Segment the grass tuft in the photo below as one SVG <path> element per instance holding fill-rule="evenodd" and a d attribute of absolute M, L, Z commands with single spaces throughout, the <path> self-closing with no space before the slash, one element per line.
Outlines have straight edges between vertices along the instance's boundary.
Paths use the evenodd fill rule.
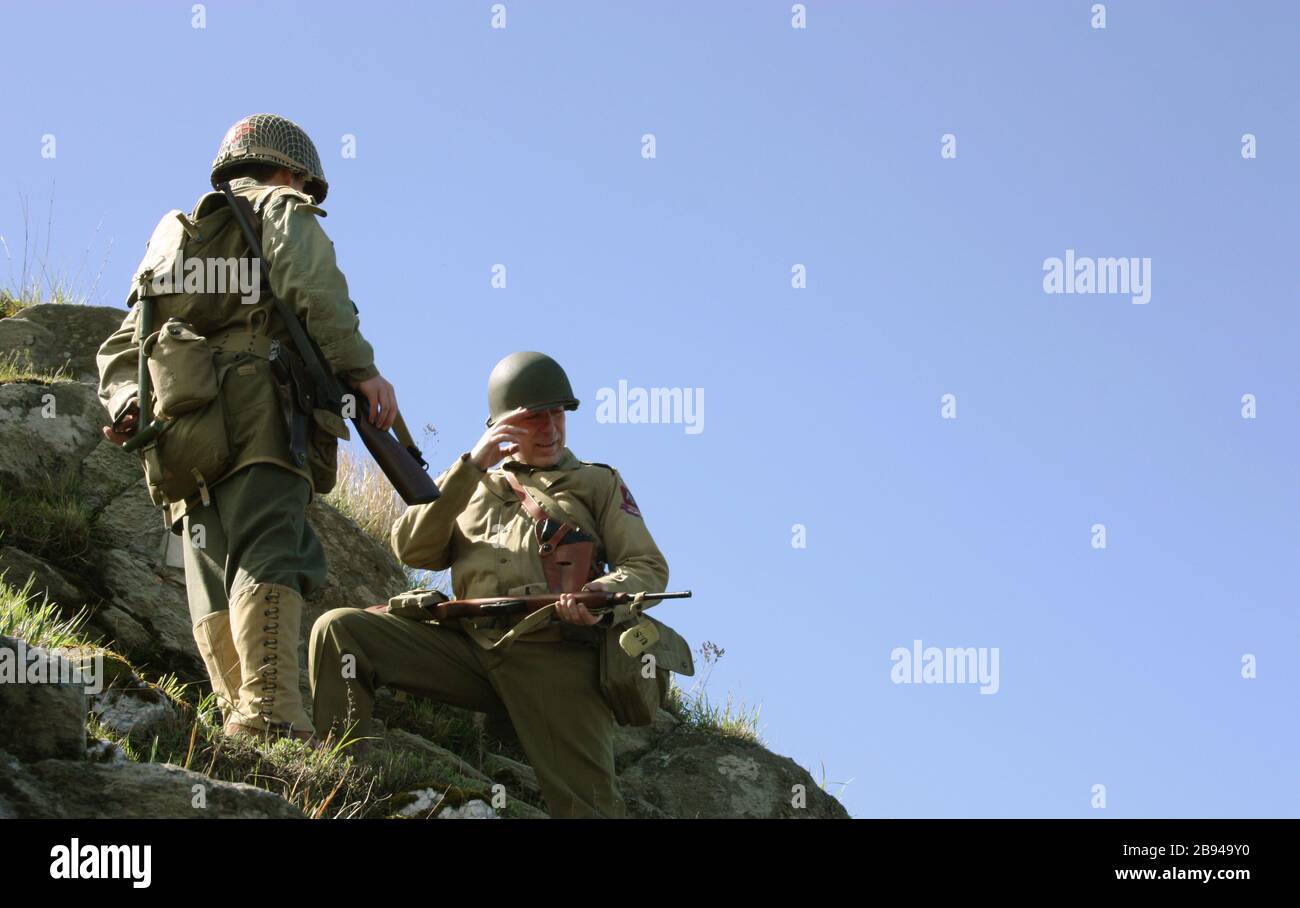
<path fill-rule="evenodd" d="M 98 272 L 88 288 L 83 289 L 83 278 L 92 248 L 101 228 L 98 224 L 75 272 L 71 274 L 59 271 L 51 265 L 49 252 L 52 243 L 54 216 L 54 193 L 51 189 L 43 240 L 39 235 L 39 227 L 34 228 L 29 196 L 20 193 L 19 200 L 22 224 L 21 255 L 17 260 L 7 238 L 0 234 L 0 250 L 5 258 L 9 275 L 6 285 L 0 289 L 0 318 L 9 317 L 31 306 L 41 304 L 88 304 L 95 296 L 111 251 L 112 241 L 108 242 Z"/>
<path fill-rule="evenodd" d="M 338 456 L 338 480 L 334 489 L 324 497 L 328 502 L 365 532 L 388 548 L 391 526 L 404 510 L 405 506 L 379 467 L 367 457 L 358 457 L 348 446 L 340 445 Z"/>
<path fill-rule="evenodd" d="M 356 455 L 349 447 L 340 445 L 338 457 L 338 480 L 334 489 L 325 496 L 325 500 L 388 550 L 390 544 L 390 531 L 395 521 L 405 511 L 405 505 L 379 467 L 368 457 Z M 430 571 L 403 566 L 409 588 L 439 589 L 450 596 L 450 571 Z"/>
<path fill-rule="evenodd" d="M 760 745 L 763 743 L 759 732 L 761 705 L 750 706 L 737 700 L 729 691 L 723 703 L 715 703 L 709 696 L 707 690 L 712 671 L 725 653 L 724 649 L 709 641 L 704 641 L 696 652 L 706 667 L 701 677 L 687 690 L 679 689 L 674 678 L 664 708 L 688 726 L 707 733 Z"/>
<path fill-rule="evenodd" d="M 34 479 L 25 488 L 17 489 L 0 485 L 0 535 L 6 542 L 59 566 L 78 571 L 84 570 L 90 558 L 92 511 L 79 495 L 79 477 L 75 474 L 63 474 L 55 477 L 45 476 Z"/>
<path fill-rule="evenodd" d="M 30 350 L 15 350 L 6 355 L 0 355 L 0 384 L 13 383 L 33 383 L 45 385 L 64 382 L 69 382 L 74 380 L 67 366 L 52 370 L 36 368 L 32 365 Z M 0 299 L 0 308 L 3 308 L 3 299 Z"/>

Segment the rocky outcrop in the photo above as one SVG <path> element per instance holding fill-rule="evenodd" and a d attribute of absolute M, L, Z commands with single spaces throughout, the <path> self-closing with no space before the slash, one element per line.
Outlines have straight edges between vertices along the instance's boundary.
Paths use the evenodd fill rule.
<path fill-rule="evenodd" d="M 36 762 L 22 762 L 0 749 L 0 819 L 26 818 L 83 819 L 129 818 L 134 819 L 302 819 L 303 813 L 278 796 L 252 785 L 219 781 L 172 764 L 49 759 Z"/>
<path fill-rule="evenodd" d="M 71 306 L 37 306 L 0 321 L 0 357 L 20 350 L 38 368 L 66 368 L 74 380 L 51 383 L 21 382 L 0 385 L 0 505 L 53 488 L 88 523 L 85 550 L 70 554 L 35 549 L 18 539 L 0 539 L 0 568 L 6 583 L 57 602 L 67 615 L 86 609 L 89 634 L 154 677 L 168 671 L 206 691 L 208 687 L 190 629 L 178 538 L 167 531 L 145 488 L 138 459 L 101 439 L 107 419 L 96 394 L 95 349 L 121 323 L 122 310 Z M 301 817 L 303 813 L 276 795 L 255 787 L 218 781 L 173 765 L 131 762 L 114 744 L 85 740 L 88 715 L 106 732 L 148 742 L 151 729 L 174 722 L 173 703 L 120 662 L 100 689 L 89 692 L 75 684 L 0 685 L 0 817 Z M 701 731 L 662 711 L 650 727 L 617 729 L 614 755 L 629 815 L 635 817 L 844 817 L 844 809 L 794 763 L 752 743 Z M 388 550 L 319 498 L 307 514 L 330 561 L 327 585 L 311 600 L 302 625 L 305 635 L 318 615 L 330 608 L 373 605 L 406 588 L 407 576 Z M 526 763 L 505 754 L 488 752 L 472 762 L 417 734 L 396 728 L 384 732 L 381 751 L 436 766 L 465 783 L 465 791 L 492 792 L 502 785 L 509 803 L 504 816 L 544 816 L 536 774 Z M 444 804 L 445 791 L 429 788 L 411 791 L 396 811 L 411 817 L 472 818 L 497 816 L 493 806 L 476 797 Z M 35 657 L 54 669 L 72 656 L 41 650 Z M 300 687 L 307 692 L 305 652 Z"/>
<path fill-rule="evenodd" d="M 811 776 L 791 759 L 772 753 L 762 746 L 735 739 L 722 738 L 679 726 L 654 743 L 654 747 L 621 773 L 619 782 L 631 814 L 646 817 L 784 819 L 820 819 L 849 818 L 842 805 L 816 785 Z"/>
<path fill-rule="evenodd" d="M 97 382 L 98 378 L 95 354 L 103 340 L 119 328 L 126 314 L 124 310 L 108 307 L 60 305 L 41 305 L 25 309 L 8 318 L 0 319 L 0 351 L 7 353 L 15 351 L 29 356 L 33 367 L 43 370 L 66 370 L 76 381 Z"/>
<path fill-rule="evenodd" d="M 15 638 L 0 635 L 0 748 L 27 761 L 61 758 L 81 759 L 86 751 L 85 717 L 87 712 L 86 686 L 75 666 L 58 655 Z"/>

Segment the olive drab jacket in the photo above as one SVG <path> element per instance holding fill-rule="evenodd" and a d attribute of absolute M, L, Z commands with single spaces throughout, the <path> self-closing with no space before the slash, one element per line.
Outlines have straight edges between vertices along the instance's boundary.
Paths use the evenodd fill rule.
<path fill-rule="evenodd" d="M 273 341 L 291 348 L 292 343 L 257 275 L 258 294 L 247 294 L 236 280 L 214 281 L 208 263 L 244 258 L 249 278 L 256 263 L 248 259 L 246 242 L 222 194 L 213 191 L 202 196 L 186 220 L 177 212 L 168 213 L 153 234 L 127 300 L 129 311 L 120 328 L 99 349 L 100 397 L 115 422 L 138 397 L 137 372 L 142 339 L 138 335 L 138 299 L 142 275 L 174 275 L 172 283 L 151 283 L 156 309 L 152 328 L 156 331 L 171 317 L 188 323 L 215 348 L 221 369 L 220 394 L 228 430 L 232 458 L 221 476 L 205 477 L 209 485 L 254 462 L 274 463 L 320 485 L 322 475 L 332 475 L 336 438 L 347 438 L 347 426 L 337 414 L 315 411 L 310 469 L 292 464 L 281 395 L 267 357 Z M 267 186 L 246 177 L 231 182 L 232 192 L 249 200 L 261 221 L 261 246 L 271 274 L 271 291 L 299 316 L 334 372 L 353 384 L 377 375 L 372 348 L 360 333 L 356 309 L 349 297 L 346 279 L 337 266 L 333 246 L 318 221 L 325 214 L 310 197 L 287 186 Z M 178 520 L 190 502 L 169 502 L 171 520 Z M 328 461 L 322 474 L 317 459 Z"/>
<path fill-rule="evenodd" d="M 538 469 L 509 459 L 500 471 L 482 472 L 465 454 L 436 480 L 443 495 L 432 503 L 409 507 L 391 529 L 392 548 L 399 559 L 410 566 L 434 570 L 451 569 L 454 598 L 462 599 L 546 593 L 548 589 L 532 521 L 503 474 L 509 469 L 551 517 L 569 523 L 595 539 L 596 561 L 609 569 L 594 580 L 610 591 L 663 592 L 668 582 L 668 565 L 646 526 L 634 499 L 616 470 L 606 465 L 579 461 L 566 447 L 554 468 Z M 563 640 L 563 628 L 550 624 L 518 638 L 522 641 Z M 475 619 L 475 626 L 489 637 L 500 637 L 510 622 L 503 619 Z"/>

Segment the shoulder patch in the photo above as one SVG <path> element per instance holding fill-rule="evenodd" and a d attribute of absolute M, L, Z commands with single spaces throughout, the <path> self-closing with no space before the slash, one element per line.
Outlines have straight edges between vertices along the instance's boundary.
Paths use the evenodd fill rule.
<path fill-rule="evenodd" d="M 640 511 L 630 491 L 625 483 L 620 482 L 620 490 L 622 497 L 622 502 L 619 508 L 633 516 L 640 518 L 643 516 Z"/>
<path fill-rule="evenodd" d="M 580 461 L 583 465 L 601 467 L 606 469 L 613 473 L 617 472 L 613 467 L 607 464 L 595 462 Z"/>

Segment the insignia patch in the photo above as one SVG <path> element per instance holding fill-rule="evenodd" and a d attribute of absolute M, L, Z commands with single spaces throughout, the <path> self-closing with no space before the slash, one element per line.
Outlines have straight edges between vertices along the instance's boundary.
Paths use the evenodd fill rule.
<path fill-rule="evenodd" d="M 620 484 L 623 500 L 620 506 L 622 510 L 641 519 L 642 515 L 628 487 L 624 484 Z"/>

